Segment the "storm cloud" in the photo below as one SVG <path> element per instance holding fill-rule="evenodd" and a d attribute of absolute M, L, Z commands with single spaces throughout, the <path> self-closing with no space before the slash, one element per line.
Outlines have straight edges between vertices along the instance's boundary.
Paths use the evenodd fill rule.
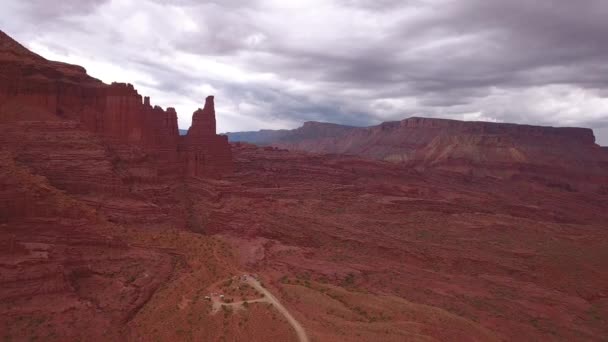
<path fill-rule="evenodd" d="M 191 115 L 209 93 L 217 96 L 219 131 L 235 131 L 268 128 L 293 128 L 308 120 L 364 125 L 419 116 L 563 126 L 593 127 L 599 142 L 608 146 L 608 19 L 608 2 L 601 0 L 566 1 L 562 0 L 339 0 L 327 1 L 231 0 L 227 1 L 161 0 L 73 0 L 60 2 L 4 0 L 0 15 L 1 29 L 44 57 L 82 65 L 94 76 L 107 82 L 120 81 L 134 83 L 142 94 L 151 95 L 155 104 L 177 107 L 181 128 L 189 127 Z"/>

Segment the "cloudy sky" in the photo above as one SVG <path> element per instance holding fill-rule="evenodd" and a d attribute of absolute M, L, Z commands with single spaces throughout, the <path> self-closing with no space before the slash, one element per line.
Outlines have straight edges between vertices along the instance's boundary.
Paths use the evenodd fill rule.
<path fill-rule="evenodd" d="M 143 95 L 151 95 L 153 104 L 177 107 L 181 129 L 189 127 L 191 114 L 209 93 L 216 95 L 219 131 L 233 131 L 298 127 L 304 121 L 314 120 L 356 125 L 366 125 L 418 116 L 594 128 L 599 143 L 608 144 L 608 1 L 602 0 L 227 0 L 219 1 L 171 0 L 2 0 L 0 28 L 36 52 L 50 59 L 66 61 L 84 66 L 90 74 L 106 82 L 120 81 L 133 83 Z"/>

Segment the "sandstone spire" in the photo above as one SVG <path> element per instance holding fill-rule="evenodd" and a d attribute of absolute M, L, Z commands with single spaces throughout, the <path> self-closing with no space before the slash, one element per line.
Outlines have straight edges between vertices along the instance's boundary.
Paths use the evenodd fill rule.
<path fill-rule="evenodd" d="M 230 145 L 226 136 L 216 134 L 216 126 L 214 102 L 214 96 L 207 96 L 203 110 L 199 109 L 193 113 L 192 124 L 186 136 L 182 138 L 182 142 L 180 146 L 180 152 L 185 161 L 186 167 L 185 174 L 188 176 L 206 176 L 223 175 L 231 172 L 233 168 L 232 161 L 232 155 Z"/>
<path fill-rule="evenodd" d="M 188 136 L 198 137 L 196 138 L 215 136 L 216 134 L 216 124 L 214 102 L 214 96 L 208 96 L 206 99 L 205 104 L 203 109 L 199 109 L 193 113 L 192 124 L 188 132 Z"/>

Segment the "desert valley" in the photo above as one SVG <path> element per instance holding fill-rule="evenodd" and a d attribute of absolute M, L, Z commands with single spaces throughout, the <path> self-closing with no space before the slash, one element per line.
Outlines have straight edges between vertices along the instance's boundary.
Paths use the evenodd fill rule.
<path fill-rule="evenodd" d="M 128 83 L 106 84 L 88 75 L 84 67 L 46 60 L 0 31 L 0 338 L 4 341 L 603 341 L 608 335 L 608 150 L 597 145 L 592 129 L 562 128 L 413 117 L 369 127 L 355 127 L 309 121 L 296 130 L 217 134 L 215 104 L 223 98 L 208 96 L 195 113 L 187 135 L 179 135 L 176 109 L 156 106 Z"/>

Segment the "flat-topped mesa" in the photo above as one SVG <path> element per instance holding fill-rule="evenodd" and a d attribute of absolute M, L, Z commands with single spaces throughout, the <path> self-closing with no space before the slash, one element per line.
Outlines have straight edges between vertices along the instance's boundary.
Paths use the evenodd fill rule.
<path fill-rule="evenodd" d="M 446 130 L 453 134 L 458 134 L 462 133 L 469 134 L 499 135 L 503 135 L 521 138 L 541 138 L 547 142 L 552 142 L 559 138 L 560 143 L 568 142 L 591 145 L 595 145 L 595 137 L 592 130 L 587 128 L 563 127 L 537 126 L 507 123 L 503 123 L 476 121 L 463 121 L 444 119 L 414 117 L 398 122 L 387 122 L 380 125 L 384 129 L 397 129 L 401 128 L 410 129 L 435 129 Z"/>
<path fill-rule="evenodd" d="M 214 97 L 210 96 L 206 98 L 204 109 L 199 109 L 193 113 L 192 124 L 188 131 L 187 135 L 180 137 L 180 157 L 185 164 L 185 168 L 184 172 L 185 176 L 197 177 L 206 176 L 219 176 L 231 173 L 233 169 L 232 154 L 230 145 L 226 136 L 216 134 L 216 126 L 214 102 Z"/>

